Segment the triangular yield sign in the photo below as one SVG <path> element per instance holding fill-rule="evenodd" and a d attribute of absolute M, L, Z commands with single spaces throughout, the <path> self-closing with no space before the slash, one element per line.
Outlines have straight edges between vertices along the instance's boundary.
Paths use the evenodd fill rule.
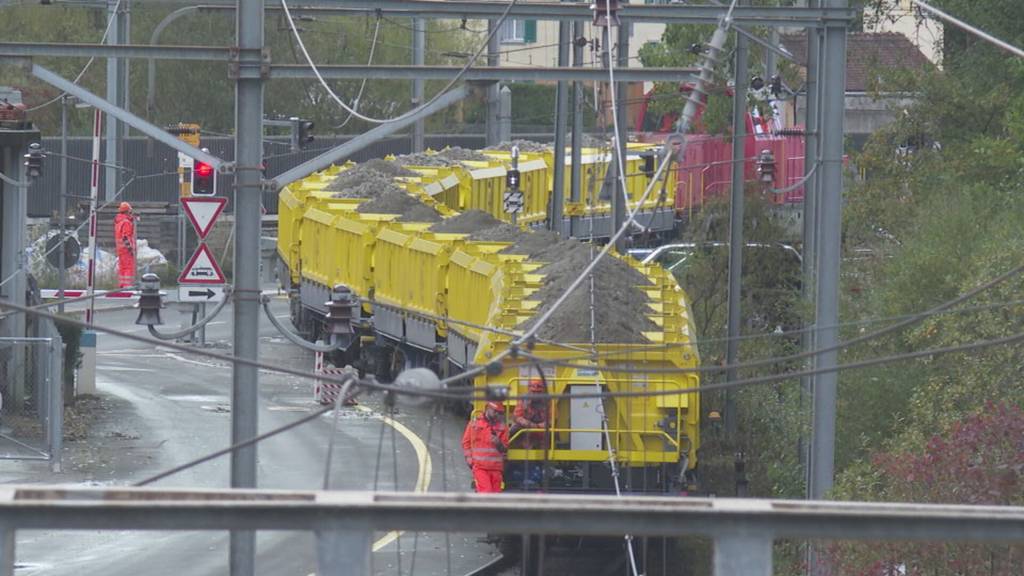
<path fill-rule="evenodd" d="M 201 243 L 186 265 L 178 280 L 179 284 L 224 284 L 226 280 L 224 275 L 209 249 L 205 243 Z"/>
<path fill-rule="evenodd" d="M 219 216 L 226 206 L 227 198 L 217 197 L 196 197 L 182 197 L 180 200 L 187 216 L 195 229 L 200 239 L 205 239 Z"/>

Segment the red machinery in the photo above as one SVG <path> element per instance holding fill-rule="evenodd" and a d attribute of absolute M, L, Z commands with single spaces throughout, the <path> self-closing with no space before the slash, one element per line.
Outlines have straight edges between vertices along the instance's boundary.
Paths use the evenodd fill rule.
<path fill-rule="evenodd" d="M 772 202 L 779 205 L 803 202 L 803 186 L 787 190 L 804 177 L 804 138 L 800 129 L 783 130 L 779 121 L 774 118 L 762 118 L 755 109 L 746 115 L 747 138 L 744 146 L 745 168 L 744 172 L 746 181 L 761 181 L 757 163 L 764 150 L 770 152 L 774 160 L 774 171 L 771 182 L 762 183 Z M 678 158 L 676 204 L 677 210 L 682 213 L 700 209 L 707 200 L 729 194 L 732 178 L 732 142 L 726 135 L 715 136 L 702 133 L 704 129 L 700 119 L 704 108 L 700 108 L 694 122 L 697 133 L 690 133 L 685 152 Z M 678 118 L 678 114 L 666 114 L 658 118 L 648 118 L 648 108 L 653 96 L 653 91 L 647 93 L 642 104 L 636 127 L 642 141 L 657 142 L 664 139 L 664 135 L 673 130 Z M 679 91 L 688 92 L 688 85 L 683 85 Z M 727 97 L 732 95 L 731 90 L 727 90 Z"/>

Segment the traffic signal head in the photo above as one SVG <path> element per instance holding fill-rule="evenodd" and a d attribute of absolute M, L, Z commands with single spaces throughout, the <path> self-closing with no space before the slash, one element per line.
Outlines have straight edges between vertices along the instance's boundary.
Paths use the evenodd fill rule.
<path fill-rule="evenodd" d="M 216 194 L 216 172 L 212 165 L 195 159 L 192 171 L 192 195 L 203 196 L 211 196 Z"/>
<path fill-rule="evenodd" d="M 506 173 L 506 188 L 509 190 L 519 190 L 521 172 L 517 169 L 509 169 Z"/>
<path fill-rule="evenodd" d="M 38 143 L 32 143 L 29 147 L 29 152 L 24 155 L 25 160 L 24 164 L 29 178 L 38 178 L 42 176 L 43 168 L 43 159 L 46 157 L 40 144 Z"/>
<path fill-rule="evenodd" d="M 300 120 L 298 124 L 298 142 L 300 148 L 304 148 L 306 144 L 313 141 L 314 137 L 312 133 L 314 128 L 314 124 L 312 121 Z"/>

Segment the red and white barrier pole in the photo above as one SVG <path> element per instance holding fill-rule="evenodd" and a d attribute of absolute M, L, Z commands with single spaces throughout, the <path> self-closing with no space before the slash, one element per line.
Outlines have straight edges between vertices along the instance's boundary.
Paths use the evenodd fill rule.
<path fill-rule="evenodd" d="M 323 374 L 324 368 L 324 356 L 323 352 L 316 351 L 314 359 L 314 372 L 317 376 Z M 323 394 L 322 388 L 324 383 L 318 379 L 314 379 L 314 391 L 313 389 L 314 402 L 319 403 L 321 402 Z"/>
<path fill-rule="evenodd" d="M 87 253 L 87 282 L 86 293 L 90 296 L 94 295 L 95 281 L 95 272 L 97 256 L 97 210 L 100 164 L 100 145 L 102 112 L 96 108 L 94 116 L 91 181 L 90 193 L 89 234 Z M 88 307 L 86 311 L 86 323 L 92 326 L 95 307 L 95 300 L 90 297 Z"/>

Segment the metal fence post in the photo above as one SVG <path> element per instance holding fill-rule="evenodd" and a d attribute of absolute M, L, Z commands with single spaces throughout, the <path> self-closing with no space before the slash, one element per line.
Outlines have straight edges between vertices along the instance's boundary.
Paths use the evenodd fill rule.
<path fill-rule="evenodd" d="M 47 379 L 49 394 L 49 419 L 48 423 L 50 463 L 51 471 L 55 473 L 62 472 L 63 401 L 63 357 L 62 342 L 57 338 L 51 338 L 49 343 L 50 361 L 47 367 Z"/>
<path fill-rule="evenodd" d="M 0 576 L 13 576 L 15 563 L 15 528 L 8 526 L 0 526 Z"/>
<path fill-rule="evenodd" d="M 317 542 L 318 576 L 366 576 L 370 574 L 370 563 L 373 531 L 354 528 L 340 528 L 316 532 Z"/>
<path fill-rule="evenodd" d="M 772 547 L 773 541 L 770 535 L 764 534 L 740 534 L 723 535 L 716 537 L 714 547 L 714 576 L 772 576 Z"/>

